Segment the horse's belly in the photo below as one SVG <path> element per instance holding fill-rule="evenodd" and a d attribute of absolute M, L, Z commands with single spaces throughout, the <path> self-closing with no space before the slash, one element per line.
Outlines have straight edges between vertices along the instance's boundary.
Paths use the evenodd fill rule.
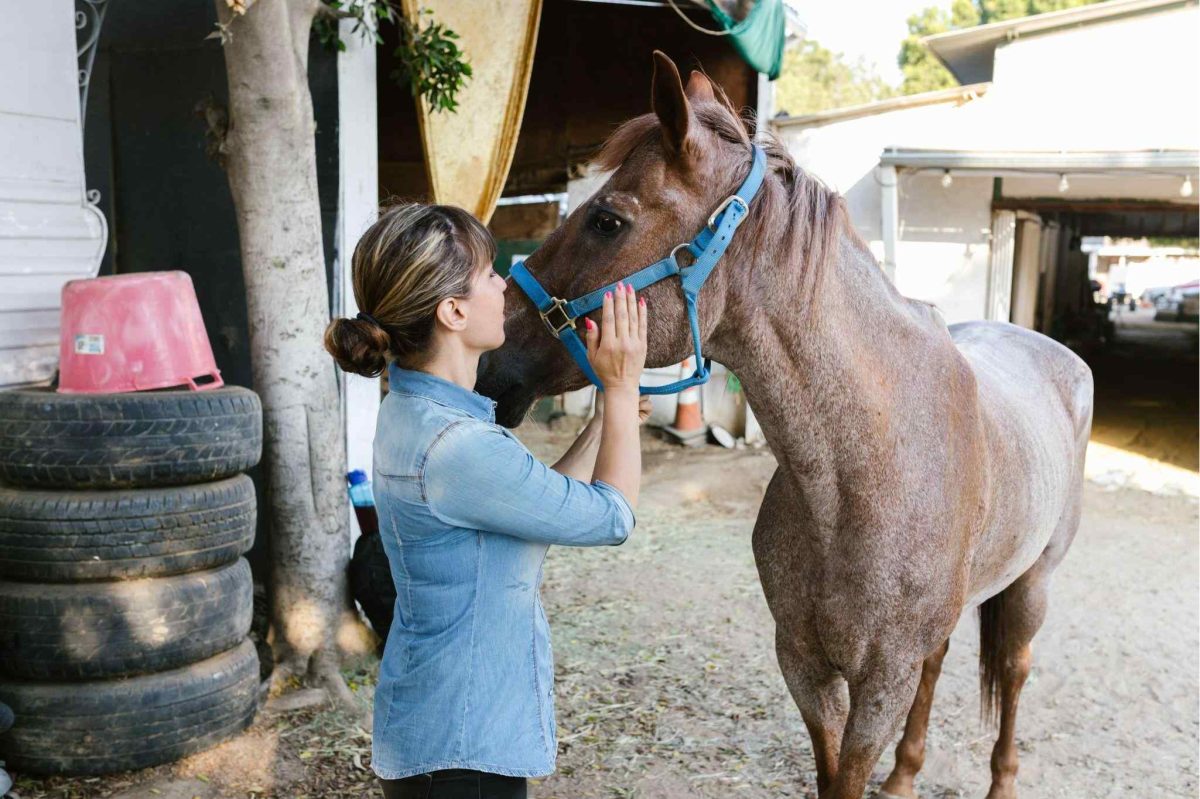
<path fill-rule="evenodd" d="M 976 558 L 976 566 L 972 571 L 969 598 L 964 609 L 974 608 L 989 598 L 999 593 L 1032 567 L 1044 551 L 1057 527 L 1057 521 L 1036 526 L 1011 548 L 989 547 L 988 557 Z M 999 537 L 999 532 L 989 538 Z"/>
<path fill-rule="evenodd" d="M 1007 369 L 997 375 L 976 363 L 988 433 L 991 469 L 987 516 L 973 556 L 969 590 L 969 605 L 976 605 L 1000 592 L 1030 568 L 1044 552 L 1072 504 L 1079 486 L 1077 426 L 1070 411 L 1064 407 L 1054 386 L 1029 371 L 1016 381 Z"/>

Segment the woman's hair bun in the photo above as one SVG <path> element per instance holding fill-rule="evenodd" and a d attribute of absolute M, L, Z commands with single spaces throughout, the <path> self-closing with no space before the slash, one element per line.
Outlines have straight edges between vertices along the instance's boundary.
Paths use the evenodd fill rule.
<path fill-rule="evenodd" d="M 332 321 L 327 327 L 324 338 L 324 346 L 344 371 L 368 377 L 378 377 L 388 365 L 386 357 L 390 344 L 389 335 L 384 329 L 370 320 L 360 319 L 339 318 Z"/>

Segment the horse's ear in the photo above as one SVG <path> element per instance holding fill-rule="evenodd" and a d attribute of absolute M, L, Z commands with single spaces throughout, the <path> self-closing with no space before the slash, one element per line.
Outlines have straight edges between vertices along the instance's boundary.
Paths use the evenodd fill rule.
<path fill-rule="evenodd" d="M 694 122 L 678 69 L 672 60 L 659 50 L 653 52 L 654 68 L 652 87 L 652 109 L 660 120 L 663 130 L 664 143 L 669 153 L 678 154 L 683 152 L 689 129 Z"/>
<path fill-rule="evenodd" d="M 690 74 L 685 91 L 686 96 L 693 102 L 698 102 L 715 101 L 716 97 L 711 81 L 705 74 L 698 70 L 693 70 Z"/>

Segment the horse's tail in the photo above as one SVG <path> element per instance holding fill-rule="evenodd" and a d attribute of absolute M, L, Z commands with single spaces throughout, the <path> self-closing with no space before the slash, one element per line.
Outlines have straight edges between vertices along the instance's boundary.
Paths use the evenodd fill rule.
<path fill-rule="evenodd" d="M 984 601 L 978 608 L 980 624 L 980 662 L 981 718 L 988 723 L 994 723 L 999 713 L 1000 698 L 998 687 L 1003 673 L 1006 648 L 1007 628 L 1005 608 L 1005 591 Z"/>

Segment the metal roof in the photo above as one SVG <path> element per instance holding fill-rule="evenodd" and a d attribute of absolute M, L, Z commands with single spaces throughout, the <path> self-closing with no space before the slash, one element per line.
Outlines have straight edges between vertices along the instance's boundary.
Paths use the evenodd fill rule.
<path fill-rule="evenodd" d="M 775 117 L 771 123 L 778 127 L 812 127 L 906 109 L 924 106 L 950 103 L 959 104 L 969 102 L 985 94 L 991 86 L 988 82 L 890 98 L 858 105 L 832 109 L 804 115 Z"/>
<path fill-rule="evenodd" d="M 957 30 L 925 37 L 922 41 L 962 84 L 991 81 L 993 76 L 994 54 L 997 47 L 1021 36 L 1044 33 L 1137 15 L 1197 4 L 1197 0 L 1109 0 L 1089 5 Z"/>
<path fill-rule="evenodd" d="M 1130 171 L 1178 173 L 1183 174 L 1200 169 L 1200 151 L 1167 149 L 1134 151 L 981 151 L 939 150 L 899 147 L 886 147 L 879 162 L 884 165 L 912 168 L 932 168 L 974 170 L 990 172 L 1006 170 L 1074 174 L 1090 172 L 1103 173 Z"/>

